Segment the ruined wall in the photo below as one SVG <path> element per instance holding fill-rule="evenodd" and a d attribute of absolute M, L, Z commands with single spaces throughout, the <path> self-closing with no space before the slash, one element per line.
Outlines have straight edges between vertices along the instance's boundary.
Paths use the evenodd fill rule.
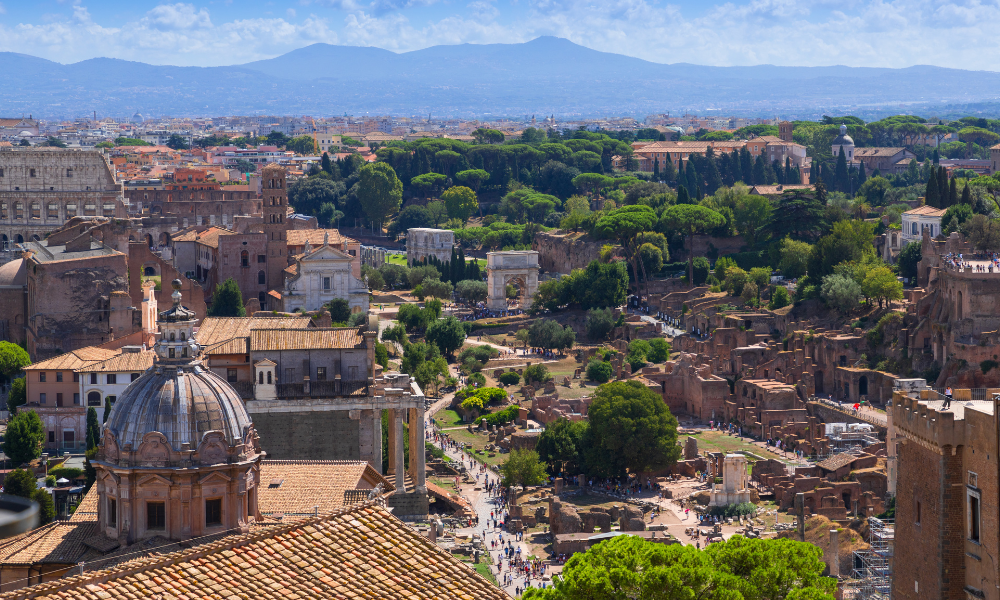
<path fill-rule="evenodd" d="M 591 262 L 599 259 L 602 247 L 611 241 L 596 241 L 585 235 L 555 233 L 557 232 L 540 232 L 535 234 L 531 249 L 539 252 L 539 267 L 545 271 L 567 274 L 571 273 L 573 269 L 584 268 Z"/>
<path fill-rule="evenodd" d="M 361 460 L 359 421 L 350 419 L 349 411 L 258 413 L 252 414 L 253 424 L 259 435 L 263 450 L 267 452 L 269 459 L 304 460 Z"/>

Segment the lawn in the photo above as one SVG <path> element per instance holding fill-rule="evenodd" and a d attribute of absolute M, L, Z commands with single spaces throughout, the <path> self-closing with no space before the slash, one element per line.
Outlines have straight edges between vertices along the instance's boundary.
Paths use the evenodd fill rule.
<path fill-rule="evenodd" d="M 485 557 L 481 555 L 480 562 L 476 564 L 472 564 L 470 560 L 462 560 L 474 568 L 477 573 L 478 573 L 498 587 L 500 587 L 494 575 L 491 573 L 489 564 L 483 562 Z"/>
<path fill-rule="evenodd" d="M 145 283 L 147 281 L 153 281 L 155 285 L 155 290 L 158 291 L 161 289 L 161 276 L 141 276 L 141 283 Z"/>
<path fill-rule="evenodd" d="M 465 444 L 470 444 L 475 451 L 474 455 L 479 461 L 489 465 L 497 465 L 502 463 L 505 459 L 507 455 L 498 453 L 493 457 L 489 457 L 483 449 L 489 442 L 488 437 L 485 435 L 470 433 L 463 427 L 458 429 L 450 429 L 444 432 L 457 442 Z"/>
<path fill-rule="evenodd" d="M 386 257 L 386 262 L 388 263 L 400 265 L 407 266 L 407 263 L 405 254 L 388 254 Z"/>
<path fill-rule="evenodd" d="M 458 426 L 463 424 L 461 417 L 459 416 L 457 412 L 451 409 L 445 408 L 434 414 L 433 417 L 438 427 L 444 428 L 445 427 Z"/>
<path fill-rule="evenodd" d="M 741 452 L 747 452 L 767 458 L 775 458 L 787 463 L 794 462 L 783 458 L 779 455 L 771 453 L 742 439 L 716 431 L 706 431 L 693 435 L 698 441 L 700 451 L 732 453 Z M 748 456 L 748 462 L 752 464 L 756 460 Z M 685 436 L 678 436 L 685 439 Z"/>

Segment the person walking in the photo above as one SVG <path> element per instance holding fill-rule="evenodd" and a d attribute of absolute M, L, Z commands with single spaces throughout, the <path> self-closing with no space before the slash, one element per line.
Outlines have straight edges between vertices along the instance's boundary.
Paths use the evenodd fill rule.
<path fill-rule="evenodd" d="M 945 391 L 945 399 L 943 407 L 943 410 L 948 410 L 952 401 L 953 395 L 952 387 L 948 386 Z"/>

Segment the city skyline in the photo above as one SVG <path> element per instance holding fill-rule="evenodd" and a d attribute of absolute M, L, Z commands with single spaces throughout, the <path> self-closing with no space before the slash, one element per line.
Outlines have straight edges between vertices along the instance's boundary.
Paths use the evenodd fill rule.
<path fill-rule="evenodd" d="M 269 58 L 315 43 L 377 47 L 400 53 L 438 45 L 462 44 L 522 43 L 544 35 L 563 37 L 591 49 L 622 54 L 664 64 L 683 62 L 715 66 L 777 65 L 794 66 L 858 66 L 903 67 L 922 64 L 969 69 L 995 70 L 991 49 L 996 43 L 988 33 L 1000 20 L 1000 7 L 974 2 L 936 2 L 925 0 L 831 2 L 827 1 L 761 0 L 704 3 L 639 0 L 568 2 L 557 0 L 476 0 L 468 3 L 443 0 L 302 0 L 288 3 L 251 1 L 235 3 L 230 0 L 184 3 L 51 0 L 33 3 L 0 2 L 0 51 L 20 52 L 66 64 L 101 57 L 183 66 L 222 66 Z"/>

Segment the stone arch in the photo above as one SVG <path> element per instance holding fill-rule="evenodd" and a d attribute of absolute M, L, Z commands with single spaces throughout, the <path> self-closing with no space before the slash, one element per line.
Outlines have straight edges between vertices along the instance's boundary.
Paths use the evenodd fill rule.
<path fill-rule="evenodd" d="M 20 234 L 18 234 L 16 240 L 17 243 L 20 244 L 24 243 L 24 239 L 22 235 Z"/>
<path fill-rule="evenodd" d="M 858 381 L 858 391 L 859 395 L 864 396 L 868 395 L 868 380 L 866 376 L 862 375 Z"/>
<path fill-rule="evenodd" d="M 39 235 L 37 234 L 33 234 L 31 239 L 33 240 L 31 241 L 40 241 L 41 239 Z"/>
<path fill-rule="evenodd" d="M 159 236 L 159 244 L 163 246 L 168 246 L 171 240 L 170 236 L 168 232 L 161 232 Z"/>
<path fill-rule="evenodd" d="M 154 266 L 146 266 L 143 268 L 143 272 L 144 276 L 155 276 L 156 274 L 156 270 Z"/>
<path fill-rule="evenodd" d="M 154 248 L 154 240 L 152 236 L 152 235 L 147 233 L 145 236 L 145 241 L 147 245 L 150 249 Z"/>
<path fill-rule="evenodd" d="M 817 370 L 814 375 L 814 382 L 815 394 L 819 395 L 820 394 L 824 393 L 824 374 L 822 370 Z"/>

